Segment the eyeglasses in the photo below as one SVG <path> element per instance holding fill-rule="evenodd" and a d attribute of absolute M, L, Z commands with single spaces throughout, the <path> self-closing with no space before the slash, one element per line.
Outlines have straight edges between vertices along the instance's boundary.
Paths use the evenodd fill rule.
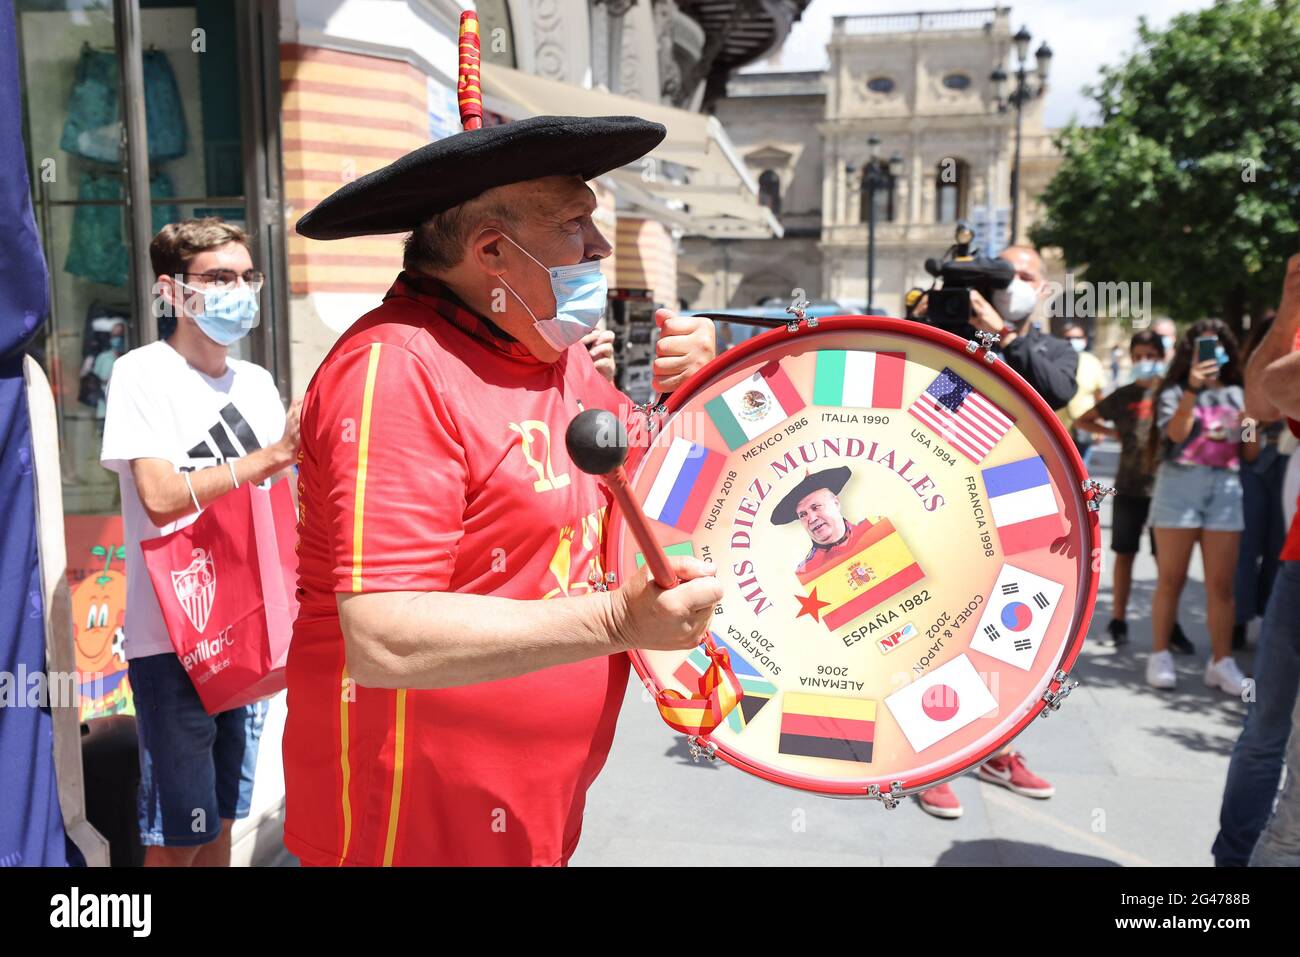
<path fill-rule="evenodd" d="M 181 275 L 188 277 L 192 276 L 203 278 L 213 285 L 232 287 L 241 279 L 255 292 L 259 292 L 265 280 L 264 274 L 258 270 L 250 269 L 241 274 L 229 269 L 216 269 L 198 273 L 182 273 Z"/>

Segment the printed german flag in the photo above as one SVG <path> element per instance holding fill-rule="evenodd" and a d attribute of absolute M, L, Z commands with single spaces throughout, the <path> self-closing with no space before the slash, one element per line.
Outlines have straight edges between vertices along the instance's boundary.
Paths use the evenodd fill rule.
<path fill-rule="evenodd" d="M 779 753 L 866 763 L 871 762 L 877 701 L 872 700 L 787 692 L 783 697 Z"/>
<path fill-rule="evenodd" d="M 885 519 L 870 525 L 865 522 L 855 527 L 848 542 L 835 548 L 828 562 L 819 555 L 797 572 L 798 579 L 809 591 L 809 596 L 826 603 L 820 617 L 827 628 L 833 631 L 923 579 L 924 573 L 891 521 Z"/>

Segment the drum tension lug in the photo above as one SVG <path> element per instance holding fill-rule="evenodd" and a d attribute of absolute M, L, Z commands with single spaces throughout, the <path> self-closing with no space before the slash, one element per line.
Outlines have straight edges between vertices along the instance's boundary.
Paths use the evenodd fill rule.
<path fill-rule="evenodd" d="M 969 354 L 974 355 L 983 350 L 984 354 L 984 361 L 989 364 L 995 363 L 998 357 L 992 347 L 999 342 L 1000 338 L 997 334 L 986 331 L 977 331 L 974 338 L 967 340 L 966 350 Z"/>
<path fill-rule="evenodd" d="M 616 580 L 616 574 L 611 571 L 606 573 L 603 579 L 595 576 L 589 578 L 590 587 L 595 591 L 606 592 L 615 586 Z"/>
<path fill-rule="evenodd" d="M 696 735 L 689 735 L 687 741 L 689 754 L 694 762 L 698 762 L 701 757 L 709 761 L 716 760 L 717 745 L 710 741 L 706 741 Z"/>
<path fill-rule="evenodd" d="M 661 426 L 662 417 L 666 411 L 666 406 L 662 403 L 655 405 L 651 399 L 644 403 L 632 405 L 633 410 L 645 416 L 647 432 L 652 439 L 657 435 Z"/>
<path fill-rule="evenodd" d="M 1052 712 L 1059 711 L 1061 704 L 1080 683 L 1076 680 L 1071 680 L 1068 673 L 1059 670 L 1054 674 L 1054 679 L 1058 684 L 1058 691 L 1047 690 L 1043 694 L 1042 699 L 1046 705 L 1041 712 L 1041 717 L 1047 718 Z"/>
<path fill-rule="evenodd" d="M 1116 491 L 1114 487 L 1104 485 L 1092 479 L 1087 479 L 1080 484 L 1085 497 L 1089 511 L 1095 512 L 1100 510 L 1102 502 L 1107 496 L 1114 495 Z"/>
<path fill-rule="evenodd" d="M 895 781 L 890 784 L 890 790 L 882 792 L 878 784 L 868 785 L 867 798 L 880 800 L 887 810 L 894 810 L 901 802 L 901 793 L 903 789 L 902 782 Z"/>

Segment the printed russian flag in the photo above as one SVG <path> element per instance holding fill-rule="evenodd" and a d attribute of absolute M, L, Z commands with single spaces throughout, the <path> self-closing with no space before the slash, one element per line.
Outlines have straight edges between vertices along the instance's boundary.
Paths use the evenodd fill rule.
<path fill-rule="evenodd" d="M 814 384 L 813 405 L 851 407 L 901 409 L 902 393 L 906 354 L 898 352 L 886 352 L 831 350 L 817 353 Z"/>
<path fill-rule="evenodd" d="M 1046 465 L 1040 457 L 1032 457 L 982 470 L 994 524 L 997 529 L 1004 554 L 1012 555 L 1047 546 L 1064 534 L 1062 517 L 1054 494 Z"/>
<path fill-rule="evenodd" d="M 714 632 L 709 633 L 717 646 L 727 649 L 729 653 L 731 668 L 739 681 L 744 694 L 738 705 L 727 715 L 726 722 L 733 731 L 741 732 L 777 692 L 776 686 L 766 679 L 759 670 Z M 699 693 L 701 680 L 709 665 L 710 661 L 702 646 L 693 650 L 674 673 L 674 677 L 692 694 Z"/>
<path fill-rule="evenodd" d="M 773 429 L 805 407 L 805 402 L 776 359 L 705 404 L 705 409 L 729 448 L 733 451 Z"/>
<path fill-rule="evenodd" d="M 980 463 L 1014 424 L 1013 420 L 949 368 L 945 368 L 909 408 L 910 414 L 926 424 L 973 462 Z"/>
<path fill-rule="evenodd" d="M 783 696 L 781 726 L 778 748 L 779 753 L 866 763 L 871 762 L 877 703 L 870 699 L 847 698 L 791 692 L 786 692 Z"/>
<path fill-rule="evenodd" d="M 693 532 L 708 501 L 709 496 L 725 465 L 726 456 L 685 439 L 674 437 L 644 504 L 645 513 L 651 518 L 688 533 Z"/>

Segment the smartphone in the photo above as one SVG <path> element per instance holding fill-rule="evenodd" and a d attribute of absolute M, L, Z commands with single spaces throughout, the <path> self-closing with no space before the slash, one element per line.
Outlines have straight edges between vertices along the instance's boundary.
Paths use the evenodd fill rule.
<path fill-rule="evenodd" d="M 1215 359 L 1218 340 L 1216 336 L 1206 336 L 1195 339 L 1197 362 L 1203 362 Z"/>

